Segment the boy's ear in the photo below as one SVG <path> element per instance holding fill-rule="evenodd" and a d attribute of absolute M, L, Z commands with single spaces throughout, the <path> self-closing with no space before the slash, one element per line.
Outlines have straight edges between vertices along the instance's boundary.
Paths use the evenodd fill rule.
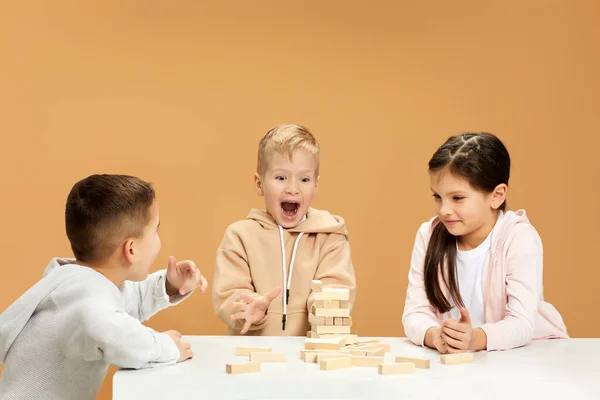
<path fill-rule="evenodd" d="M 260 196 L 263 196 L 264 194 L 262 187 L 262 182 L 259 174 L 257 173 L 255 173 L 254 178 L 254 184 L 256 193 Z"/>
<path fill-rule="evenodd" d="M 508 188 L 509 187 L 505 184 L 501 184 L 496 187 L 492 193 L 491 198 L 491 207 L 496 210 L 500 208 L 503 203 L 505 202 Z"/>
<path fill-rule="evenodd" d="M 315 189 L 314 194 L 316 195 L 318 191 L 319 186 L 320 176 L 317 176 L 315 184 Z"/>
<path fill-rule="evenodd" d="M 131 264 L 134 262 L 136 253 L 135 242 L 133 239 L 127 239 L 123 245 L 123 254 L 126 261 Z"/>

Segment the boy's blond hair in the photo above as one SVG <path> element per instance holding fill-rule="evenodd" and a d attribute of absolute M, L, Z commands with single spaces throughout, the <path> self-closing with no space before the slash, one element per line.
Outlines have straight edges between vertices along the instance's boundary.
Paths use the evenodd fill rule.
<path fill-rule="evenodd" d="M 297 150 L 304 150 L 315 158 L 317 164 L 316 171 L 318 177 L 319 165 L 319 156 L 320 148 L 318 143 L 315 138 L 308 129 L 303 126 L 294 124 L 282 124 L 272 128 L 264 135 L 259 144 L 257 172 L 262 176 L 267 169 L 269 157 L 274 153 L 279 153 L 289 157 L 292 161 L 293 153 Z"/>

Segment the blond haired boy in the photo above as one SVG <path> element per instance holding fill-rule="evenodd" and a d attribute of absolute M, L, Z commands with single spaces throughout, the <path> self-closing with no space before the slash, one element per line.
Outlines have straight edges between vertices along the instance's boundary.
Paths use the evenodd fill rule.
<path fill-rule="evenodd" d="M 326 285 L 350 288 L 350 304 L 355 303 L 356 283 L 347 231 L 343 218 L 310 207 L 317 190 L 319 178 L 319 146 L 313 135 L 303 126 L 288 124 L 277 126 L 268 131 L 259 143 L 257 172 L 254 181 L 257 194 L 264 197 L 266 210 L 252 209 L 246 219 L 235 222 L 227 228 L 217 252 L 213 289 L 213 307 L 216 313 L 228 326 L 227 334 L 276 335 L 304 336 L 309 329 L 308 314 L 314 300 L 311 294 L 311 280 L 318 279 Z"/>

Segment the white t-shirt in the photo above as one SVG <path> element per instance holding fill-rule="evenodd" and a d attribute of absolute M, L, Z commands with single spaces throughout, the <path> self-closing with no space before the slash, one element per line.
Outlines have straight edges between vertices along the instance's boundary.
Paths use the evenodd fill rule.
<path fill-rule="evenodd" d="M 488 236 L 477 248 L 466 251 L 461 251 L 457 249 L 457 257 L 456 261 L 459 290 L 464 303 L 469 313 L 472 327 L 479 327 L 485 324 L 485 316 L 483 294 L 484 278 L 489 264 L 490 252 L 491 231 Z M 460 310 L 455 306 L 450 312 L 452 318 L 458 321 L 460 318 Z"/>

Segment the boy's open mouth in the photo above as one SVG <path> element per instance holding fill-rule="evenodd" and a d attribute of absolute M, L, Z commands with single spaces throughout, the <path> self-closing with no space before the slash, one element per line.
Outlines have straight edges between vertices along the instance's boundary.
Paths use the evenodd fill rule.
<path fill-rule="evenodd" d="M 282 202 L 281 205 L 284 217 L 289 218 L 291 219 L 295 217 L 298 211 L 299 207 L 299 203 L 295 202 Z"/>

